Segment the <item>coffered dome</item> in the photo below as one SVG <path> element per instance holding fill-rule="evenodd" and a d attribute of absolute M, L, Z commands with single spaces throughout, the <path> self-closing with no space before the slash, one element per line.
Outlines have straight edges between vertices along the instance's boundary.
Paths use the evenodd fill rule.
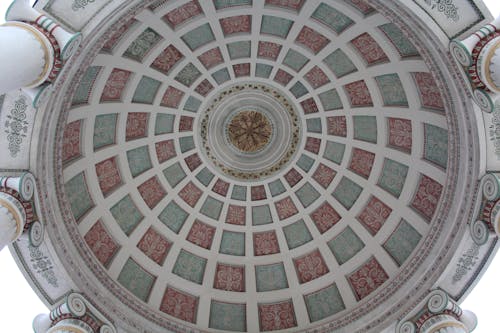
<path fill-rule="evenodd" d="M 383 332 L 419 301 L 447 266 L 445 261 L 466 229 L 464 220 L 471 207 L 466 204 L 477 166 L 471 159 L 477 144 L 470 131 L 475 121 L 465 112 L 463 87 L 448 82 L 454 69 L 443 45 L 423 27 L 407 7 L 396 2 L 347 0 L 304 1 L 261 0 L 205 1 L 129 1 L 86 40 L 51 101 L 51 129 L 46 136 L 47 144 L 39 148 L 40 158 L 54 168 L 45 168 L 46 180 L 40 185 L 56 193 L 41 202 L 47 215 L 58 219 L 50 239 L 78 287 L 127 329 L 148 332 L 175 331 L 294 331 Z"/>

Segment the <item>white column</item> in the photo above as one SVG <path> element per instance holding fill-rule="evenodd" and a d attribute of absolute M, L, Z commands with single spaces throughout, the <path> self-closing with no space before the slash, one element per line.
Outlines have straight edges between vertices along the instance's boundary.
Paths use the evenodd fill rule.
<path fill-rule="evenodd" d="M 22 88 L 31 98 L 36 109 L 50 93 L 52 88 L 52 84 L 67 60 L 76 52 L 82 40 L 82 35 L 78 32 L 73 34 L 65 30 L 54 21 L 36 10 L 30 6 L 29 0 L 14 0 L 7 10 L 5 17 L 7 22 L 0 26 L 0 45 L 1 49 L 0 56 L 0 94 Z"/>
<path fill-rule="evenodd" d="M 470 332 L 465 325 L 456 319 L 452 316 L 448 315 L 438 315 L 430 318 L 429 320 L 425 321 L 420 330 L 421 333 L 468 333 Z"/>
<path fill-rule="evenodd" d="M 21 235 L 23 231 L 26 220 L 26 215 L 20 202 L 12 196 L 6 193 L 0 192 L 0 251 L 5 246 L 16 240 Z"/>
<path fill-rule="evenodd" d="M 0 26 L 0 43 L 1 47 L 0 58 L 0 73 L 2 73 L 0 80 L 0 94 L 24 87 L 29 88 L 36 87 L 44 83 L 52 70 L 54 59 L 54 51 L 48 39 L 39 31 L 34 27 L 26 23 L 11 21 Z"/>
<path fill-rule="evenodd" d="M 5 246 L 16 240 L 23 232 L 28 217 L 23 203 L 31 200 L 34 194 L 36 184 L 34 176 L 30 173 L 27 172 L 17 177 L 0 177 L 0 188 L 5 189 L 9 189 L 8 193 L 0 190 L 0 250 Z M 10 193 L 14 193 L 19 193 L 15 197 Z"/>
<path fill-rule="evenodd" d="M 42 314 L 35 317 L 33 324 L 33 329 L 35 333 L 96 333 L 89 325 L 84 322 L 80 320 L 75 318 L 62 320 L 53 325 L 49 315 L 45 314 Z"/>
<path fill-rule="evenodd" d="M 66 319 L 59 322 L 48 330 L 47 329 L 47 333 L 96 333 L 89 325 L 82 321 L 77 319 Z"/>
<path fill-rule="evenodd" d="M 480 70 L 481 79 L 491 91 L 497 94 L 500 93 L 500 37 L 497 37 L 492 40 L 486 44 L 483 50 L 480 55 L 478 63 Z"/>

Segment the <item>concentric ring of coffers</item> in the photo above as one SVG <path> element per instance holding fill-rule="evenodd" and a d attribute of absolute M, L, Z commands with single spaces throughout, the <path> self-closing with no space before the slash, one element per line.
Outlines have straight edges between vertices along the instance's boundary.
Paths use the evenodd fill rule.
<path fill-rule="evenodd" d="M 262 8 L 243 0 L 203 2 L 160 2 L 129 21 L 109 38 L 75 91 L 61 146 L 64 190 L 75 222 L 93 261 L 128 295 L 127 304 L 138 302 L 180 326 L 237 331 L 292 329 L 308 329 L 348 314 L 386 289 L 413 257 L 428 237 L 447 177 L 448 159 L 448 128 L 443 100 L 436 82 L 415 46 L 397 26 L 362 1 L 325 1 L 306 8 L 305 1 L 266 1 Z"/>

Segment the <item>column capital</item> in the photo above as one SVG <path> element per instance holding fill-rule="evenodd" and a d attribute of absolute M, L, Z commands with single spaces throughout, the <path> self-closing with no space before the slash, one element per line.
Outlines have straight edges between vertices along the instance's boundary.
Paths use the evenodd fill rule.
<path fill-rule="evenodd" d="M 30 201 L 33 197 L 36 187 L 36 181 L 34 176 L 29 172 L 25 172 L 18 176 L 4 176 L 0 177 L 0 188 L 7 188 L 15 191 L 19 193 L 20 197 L 23 201 Z"/>
<path fill-rule="evenodd" d="M 493 112 L 497 103 L 500 102 L 500 16 L 497 19 L 487 24 L 477 31 L 465 39 L 461 40 L 455 39 L 450 42 L 450 51 L 454 57 L 467 74 L 473 93 L 474 99 L 483 112 Z"/>
<path fill-rule="evenodd" d="M 500 236 L 500 173 L 489 172 L 482 177 L 480 184 L 480 197 L 477 199 L 484 203 L 479 213 L 478 219 L 470 224 L 470 230 L 473 241 L 478 245 L 482 245 L 486 243 L 491 235 Z"/>
<path fill-rule="evenodd" d="M 420 309 L 415 309 L 414 314 L 402 319 L 397 326 L 396 333 L 440 333 L 444 332 L 453 333 L 469 333 L 473 331 L 477 325 L 477 319 L 474 313 L 467 311 L 463 311 L 460 307 L 447 293 L 439 289 L 430 292 L 425 299 L 423 304 Z"/>
<path fill-rule="evenodd" d="M 117 333 L 113 324 L 81 294 L 73 292 L 67 295 L 64 301 L 57 306 L 48 314 L 41 314 L 35 317 L 33 324 L 34 333 L 63 333 L 67 332 L 80 333 Z"/>

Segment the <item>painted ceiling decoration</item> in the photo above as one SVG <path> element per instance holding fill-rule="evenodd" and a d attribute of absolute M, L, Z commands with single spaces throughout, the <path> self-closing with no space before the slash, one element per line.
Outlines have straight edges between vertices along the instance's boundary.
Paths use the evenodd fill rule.
<path fill-rule="evenodd" d="M 46 121 L 51 123 L 37 162 L 47 179 L 39 183 L 52 194 L 41 200 L 43 215 L 54 220 L 51 249 L 66 267 L 83 267 L 81 273 L 67 273 L 88 299 L 108 309 L 123 331 L 157 332 L 276 331 L 390 332 L 432 289 L 444 287 L 436 282 L 467 233 L 478 180 L 476 118 L 465 110 L 471 102 L 458 78 L 459 69 L 441 42 L 460 34 L 457 19 L 472 19 L 453 5 L 435 24 L 451 19 L 450 29 L 433 34 L 416 19 L 412 11 L 438 16 L 426 1 L 414 1 L 408 8 L 406 1 L 314 0 L 164 0 L 160 1 L 129 1 L 117 10 L 95 35 L 84 40 L 72 68 L 62 72 L 60 89 L 50 104 L 53 111 Z M 70 1 L 42 1 L 41 7 L 73 30 L 88 24 L 74 15 L 90 10 L 96 16 L 107 7 L 96 2 L 74 2 L 70 14 L 63 14 Z M 465 280 L 446 290 L 457 299 L 464 296 Z"/>
<path fill-rule="evenodd" d="M 249 323 L 256 322 L 261 331 L 308 327 L 321 320 L 353 309 L 394 278 L 427 236 L 445 184 L 448 158 L 448 134 L 444 103 L 429 70 L 414 44 L 395 26 L 365 3 L 354 1 L 334 1 L 305 5 L 305 1 L 265 1 L 263 8 L 248 1 L 227 1 L 201 2 L 194 0 L 154 5 L 132 19 L 107 40 L 75 91 L 62 144 L 64 191 L 82 238 L 97 260 L 120 286 L 150 307 L 184 322 L 214 329 L 245 332 Z M 262 137 L 237 137 L 251 111 L 260 119 L 248 125 L 262 132 Z"/>

